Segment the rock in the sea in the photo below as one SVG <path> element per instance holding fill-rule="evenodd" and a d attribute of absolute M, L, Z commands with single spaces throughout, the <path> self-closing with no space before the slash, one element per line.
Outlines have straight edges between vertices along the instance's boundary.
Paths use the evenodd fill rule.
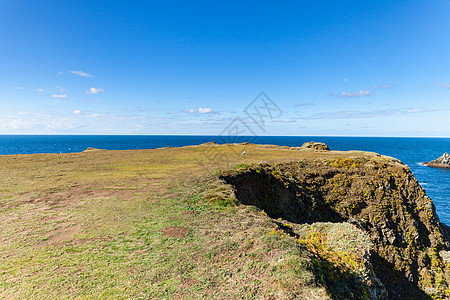
<path fill-rule="evenodd" d="M 431 167 L 444 168 L 450 168 L 450 156 L 448 153 L 444 153 L 442 156 L 435 160 L 429 162 L 425 162 L 424 165 Z"/>
<path fill-rule="evenodd" d="M 304 149 L 318 150 L 325 151 L 330 151 L 329 147 L 325 143 L 317 142 L 307 142 L 303 144 L 301 148 Z"/>

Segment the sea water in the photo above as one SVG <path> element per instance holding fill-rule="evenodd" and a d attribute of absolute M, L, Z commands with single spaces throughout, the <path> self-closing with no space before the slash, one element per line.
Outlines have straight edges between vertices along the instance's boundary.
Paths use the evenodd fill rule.
<path fill-rule="evenodd" d="M 249 141 L 260 144 L 272 144 L 290 146 L 301 146 L 304 142 L 313 141 L 326 143 L 332 150 L 359 150 L 370 151 L 394 157 L 407 164 L 427 193 L 433 200 L 441 221 L 450 225 L 450 207 L 449 203 L 450 187 L 450 169 L 441 169 L 426 167 L 421 163 L 435 159 L 445 152 L 450 152 L 450 138 L 398 138 L 376 137 L 326 137 L 282 136 L 260 136 L 255 139 L 248 137 Z M 213 136 L 98 136 L 62 135 L 0 135 L 0 155 L 17 154 L 50 153 L 58 153 L 81 152 L 89 147 L 112 150 L 153 149 L 168 146 L 177 147 L 215 141 L 221 143 L 225 141 L 223 137 Z M 239 140 L 246 140 L 246 137 Z"/>

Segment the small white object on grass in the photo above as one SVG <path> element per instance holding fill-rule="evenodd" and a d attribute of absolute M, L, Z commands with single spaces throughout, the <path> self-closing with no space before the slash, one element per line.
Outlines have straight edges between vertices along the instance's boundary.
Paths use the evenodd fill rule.
<path fill-rule="evenodd" d="M 242 155 L 245 155 L 246 153 L 247 152 L 243 151 Z"/>

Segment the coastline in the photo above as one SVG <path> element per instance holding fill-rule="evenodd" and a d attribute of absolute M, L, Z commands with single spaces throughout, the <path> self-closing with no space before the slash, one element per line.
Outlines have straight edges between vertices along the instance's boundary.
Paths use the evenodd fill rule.
<path fill-rule="evenodd" d="M 294 147 L 300 147 L 304 142 L 317 141 L 325 142 L 333 150 L 356 150 L 370 151 L 397 158 L 404 163 L 408 165 L 414 174 L 423 185 L 426 191 L 435 202 L 439 216 L 443 222 L 450 224 L 450 210 L 447 204 L 446 195 L 450 193 L 450 172 L 444 169 L 436 170 L 418 164 L 434 159 L 450 148 L 450 139 L 430 138 L 402 138 L 338 137 L 274 137 L 260 136 L 256 142 L 262 144 L 275 144 Z M 25 149 L 21 152 L 35 152 L 72 153 L 81 152 L 89 147 L 120 150 L 138 148 L 151 149 L 169 146 L 183 146 L 223 140 L 223 137 L 213 136 L 179 136 L 178 140 L 172 136 L 151 136 L 149 141 L 147 136 L 128 136 L 124 139 L 112 136 L 100 136 L 100 140 L 97 140 L 98 136 L 77 136 L 73 138 L 67 135 L 62 141 L 57 137 L 48 136 L 44 138 L 52 138 L 44 142 L 42 147 L 47 151 L 38 151 L 42 142 L 39 138 L 35 139 L 32 135 L 26 138 L 31 140 L 27 142 L 20 140 L 15 144 L 10 144 L 11 149 Z M 0 146 L 0 153 L 5 153 L 4 149 L 7 143 L 2 142 Z"/>

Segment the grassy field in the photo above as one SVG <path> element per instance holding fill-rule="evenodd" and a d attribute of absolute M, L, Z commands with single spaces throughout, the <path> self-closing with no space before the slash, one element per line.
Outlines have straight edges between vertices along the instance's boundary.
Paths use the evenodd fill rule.
<path fill-rule="evenodd" d="M 212 298 L 326 298 L 326 289 L 315 284 L 308 255 L 299 249 L 294 239 L 278 233 L 274 224 L 268 217 L 252 207 L 233 205 L 232 193 L 212 176 L 217 169 L 231 168 L 235 165 L 265 161 L 285 161 L 307 156 L 308 152 L 250 145 L 220 147 L 213 144 L 194 147 L 128 151 L 114 151 L 92 150 L 81 153 L 0 156 L 0 297 L 8 299 L 51 299 L 77 298 L 81 299 Z M 231 197 L 222 203 L 208 201 L 208 196 L 217 194 Z M 240 155 L 245 148 L 247 155 Z"/>
<path fill-rule="evenodd" d="M 229 170 L 247 164 L 265 162 L 270 163 L 344 156 L 348 153 L 299 151 L 294 149 L 271 146 L 242 145 L 224 146 L 209 144 L 200 146 L 146 150 L 120 151 L 89 150 L 81 153 L 0 156 L 0 298 L 11 299 L 150 299 L 242 298 L 247 299 L 327 299 L 329 294 L 312 271 L 311 253 L 300 247 L 298 241 L 280 229 L 280 223 L 275 222 L 252 206 L 236 205 L 230 187 L 217 179 L 218 170 Z"/>

